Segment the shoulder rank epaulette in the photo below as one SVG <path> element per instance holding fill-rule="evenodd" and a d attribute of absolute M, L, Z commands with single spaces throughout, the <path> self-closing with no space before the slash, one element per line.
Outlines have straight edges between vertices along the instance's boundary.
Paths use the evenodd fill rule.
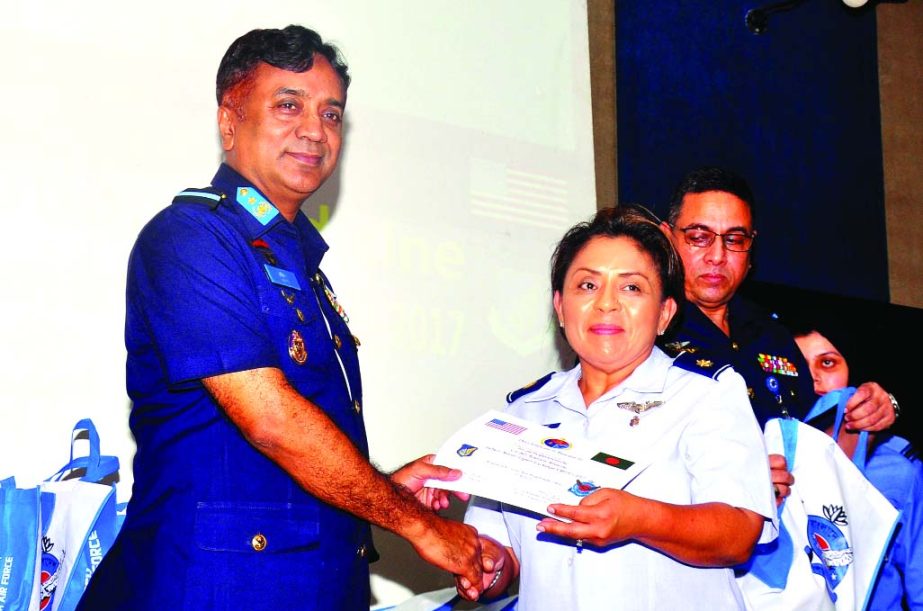
<path fill-rule="evenodd" d="M 550 372 L 544 376 L 518 389 L 507 394 L 506 399 L 508 403 L 512 403 L 519 398 L 529 393 L 536 391 L 545 385 L 551 378 L 554 374 L 554 372 Z"/>
<path fill-rule="evenodd" d="M 700 374 L 717 380 L 723 372 L 732 367 L 730 363 L 721 363 L 710 358 L 704 353 L 699 351 L 695 352 L 683 351 L 678 354 L 674 359 L 673 364 L 685 370 Z"/>
<path fill-rule="evenodd" d="M 225 193 L 211 187 L 205 188 L 187 188 L 175 196 L 172 203 L 194 203 L 207 205 L 213 210 L 217 208 L 222 200 L 226 198 Z"/>

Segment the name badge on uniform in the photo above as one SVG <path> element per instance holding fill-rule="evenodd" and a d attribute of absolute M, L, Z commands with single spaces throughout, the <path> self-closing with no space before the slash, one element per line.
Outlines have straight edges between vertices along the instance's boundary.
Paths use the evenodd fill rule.
<path fill-rule="evenodd" d="M 264 268 L 270 280 L 274 284 L 283 286 L 297 290 L 301 290 L 301 288 L 297 278 L 294 273 L 268 264 L 264 264 Z"/>

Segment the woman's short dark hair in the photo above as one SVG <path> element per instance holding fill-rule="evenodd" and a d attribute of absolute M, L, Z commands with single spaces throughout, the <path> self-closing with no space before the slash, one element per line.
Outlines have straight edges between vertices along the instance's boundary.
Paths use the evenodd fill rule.
<path fill-rule="evenodd" d="M 319 54 L 328 60 L 340 78 L 345 94 L 350 82 L 348 68 L 337 47 L 329 43 L 325 43 L 316 31 L 297 25 L 290 25 L 282 29 L 255 29 L 237 38 L 227 50 L 219 66 L 216 81 L 216 95 L 219 106 L 225 101 L 225 96 L 251 77 L 261 62 L 281 69 L 299 73 L 312 69 L 315 55 Z"/>
<path fill-rule="evenodd" d="M 662 288 L 662 301 L 672 297 L 680 308 L 684 301 L 684 270 L 681 259 L 669 239 L 661 229 L 659 219 L 644 206 L 629 204 L 599 210 L 589 221 L 579 223 L 567 231 L 556 247 L 551 259 L 551 292 L 562 292 L 566 274 L 574 259 L 593 237 L 626 237 L 634 241 L 653 260 Z"/>

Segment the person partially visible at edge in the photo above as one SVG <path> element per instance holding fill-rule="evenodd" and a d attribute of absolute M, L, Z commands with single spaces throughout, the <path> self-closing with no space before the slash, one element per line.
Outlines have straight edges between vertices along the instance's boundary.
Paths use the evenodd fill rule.
<path fill-rule="evenodd" d="M 864 471 L 867 478 L 901 513 L 900 522 L 888 549 L 866 609 L 878 611 L 923 609 L 923 464 L 908 440 L 887 432 L 868 434 Z M 829 339 L 830 331 L 821 332 L 813 325 L 797 322 L 791 324 L 795 340 L 808 363 L 815 393 L 820 396 L 849 386 L 849 369 L 846 357 Z M 847 430 L 843 424 L 837 433 L 833 429 L 835 423 L 834 410 L 810 423 L 835 437 L 840 448 L 854 461 L 861 437 L 858 432 Z"/>
<path fill-rule="evenodd" d="M 388 476 L 369 463 L 356 338 L 349 327 L 346 312 L 319 265 L 329 246 L 299 208 L 331 175 L 339 159 L 349 76 L 338 50 L 305 26 L 291 25 L 282 29 L 254 29 L 235 40 L 225 53 L 217 73 L 217 122 L 224 159 L 208 187 L 183 191 L 142 229 L 131 254 L 128 269 L 126 329 L 127 389 L 132 401 L 129 423 L 137 446 L 132 493 L 123 528 L 91 579 L 79 608 L 87 610 L 271 609 L 366 610 L 370 607 L 369 563 L 375 556 L 369 522 L 405 538 L 422 558 L 475 586 L 464 593 L 474 599 L 482 579 L 477 532 L 463 523 L 442 518 L 434 510 L 448 506 L 446 495 L 421 487 L 428 478 L 455 479 L 459 474 L 420 458 Z"/>
<path fill-rule="evenodd" d="M 547 510 L 559 520 L 475 496 L 471 499 L 464 519 L 481 533 L 485 600 L 499 596 L 518 578 L 518 608 L 522 610 L 675 609 L 744 609 L 744 603 L 731 568 L 749 558 L 757 541 L 771 541 L 778 533 L 765 444 L 747 397 L 743 379 L 729 367 L 717 377 L 683 367 L 655 346 L 655 338 L 667 329 L 684 297 L 682 263 L 653 214 L 638 205 L 600 210 L 592 220 L 573 226 L 559 243 L 552 258 L 551 285 L 554 309 L 566 340 L 577 356 L 578 364 L 569 371 L 556 373 L 512 397 L 507 413 L 552 427 L 557 438 L 571 431 L 620 452 L 618 456 L 651 462 L 621 490 L 600 488 L 583 498 L 575 494 L 575 505 L 551 504 Z"/>
<path fill-rule="evenodd" d="M 670 353 L 705 351 L 709 356 L 730 364 L 744 377 L 753 411 L 762 427 L 769 418 L 787 416 L 802 419 L 814 403 L 814 395 L 807 365 L 790 333 L 774 315 L 737 293 L 751 267 L 751 254 L 757 235 L 754 217 L 755 201 L 750 187 L 741 176 L 724 168 L 707 166 L 689 172 L 673 192 L 667 217 L 661 225 L 681 256 L 685 269 L 685 305 L 680 311 L 678 325 L 658 344 Z M 850 430 L 882 431 L 890 427 L 896 416 L 896 400 L 877 383 L 867 382 L 860 385 L 847 404 L 846 423 Z M 773 483 L 779 501 L 789 494 L 793 480 L 782 455 L 770 455 Z"/>

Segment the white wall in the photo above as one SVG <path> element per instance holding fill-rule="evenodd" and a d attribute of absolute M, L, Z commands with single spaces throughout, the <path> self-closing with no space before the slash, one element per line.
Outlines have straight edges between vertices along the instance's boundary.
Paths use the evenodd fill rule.
<path fill-rule="evenodd" d="M 0 192 L 5 257 L 0 285 L 0 404 L 0 478 L 15 474 L 21 484 L 39 481 L 67 461 L 70 429 L 79 418 L 91 417 L 99 430 L 104 452 L 121 457 L 120 499 L 130 496 L 133 442 L 126 423 L 130 407 L 124 389 L 124 277 L 129 250 L 142 225 L 184 187 L 207 185 L 220 160 L 215 123 L 214 75 L 221 56 L 232 40 L 249 29 L 299 23 L 314 28 L 344 51 L 353 78 L 346 115 L 345 148 L 339 172 L 304 206 L 332 247 L 323 264 L 361 342 L 367 424 L 374 461 L 389 470 L 435 448 L 451 431 L 482 411 L 502 405 L 504 394 L 559 366 L 550 314 L 547 259 L 564 230 L 595 210 L 585 1 L 581 0 L 418 0 L 318 2 L 291 0 L 132 3 L 7 0 L 0 5 L 0 135 L 3 145 Z M 397 548 L 383 536 L 383 559 L 374 566 L 377 603 L 395 603 L 415 591 L 452 583 Z"/>

